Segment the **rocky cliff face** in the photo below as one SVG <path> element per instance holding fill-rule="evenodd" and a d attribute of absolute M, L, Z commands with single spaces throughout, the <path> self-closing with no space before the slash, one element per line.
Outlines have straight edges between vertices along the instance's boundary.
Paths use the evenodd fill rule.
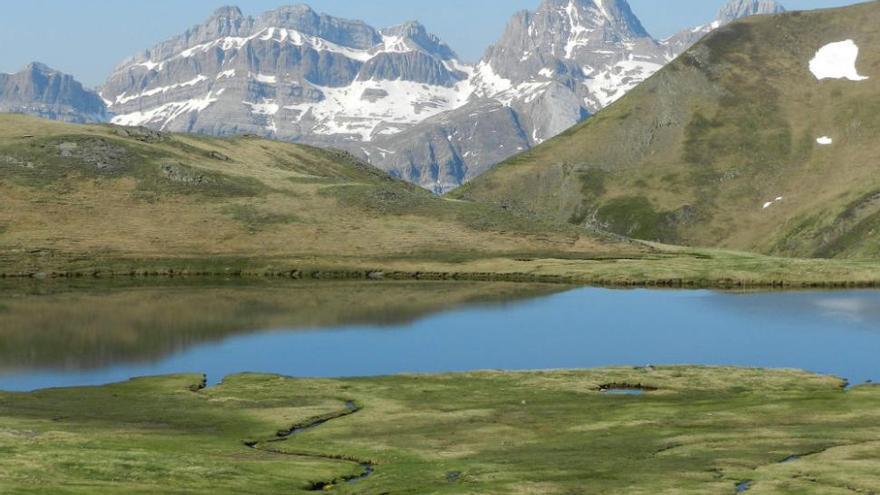
<path fill-rule="evenodd" d="M 16 74 L 0 74 L 0 112 L 28 114 L 51 119 L 75 123 L 93 123 L 107 120 L 106 106 L 95 92 L 86 89 L 71 76 L 52 69 L 40 63 L 32 63 Z"/>
<path fill-rule="evenodd" d="M 503 160 L 556 135 L 623 96 L 710 30 L 732 17 L 776 10 L 769 0 L 733 0 L 721 13 L 718 21 L 661 43 L 650 36 L 624 0 L 544 0 L 536 11 L 516 13 L 501 38 L 474 67 L 462 63 L 448 46 L 416 22 L 379 30 L 361 23 L 322 15 L 303 5 L 281 8 L 256 18 L 246 17 L 236 7 L 223 7 L 204 23 L 121 64 L 102 89 L 102 96 L 116 115 L 114 123 L 175 131 L 224 135 L 246 133 L 349 150 L 393 174 L 440 193 L 453 189 Z"/>

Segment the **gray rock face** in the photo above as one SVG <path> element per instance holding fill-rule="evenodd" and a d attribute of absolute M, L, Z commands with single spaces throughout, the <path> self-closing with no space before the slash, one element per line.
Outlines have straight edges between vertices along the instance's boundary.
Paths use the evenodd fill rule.
<path fill-rule="evenodd" d="M 785 12 L 785 7 L 773 0 L 730 0 L 719 12 L 715 20 L 710 23 L 680 32 L 662 42 L 669 50 L 669 54 L 678 55 L 694 44 L 707 34 L 720 27 L 741 18 L 756 15 L 776 14 Z"/>
<path fill-rule="evenodd" d="M 717 20 L 724 24 L 732 22 L 738 19 L 754 15 L 775 14 L 785 12 L 784 7 L 774 0 L 730 0 L 719 12 Z"/>
<path fill-rule="evenodd" d="M 76 123 L 93 123 L 106 121 L 108 117 L 105 105 L 96 93 L 86 89 L 71 76 L 52 69 L 40 63 L 32 63 L 16 74 L 0 74 L 0 112 L 28 114 L 50 119 Z"/>
<path fill-rule="evenodd" d="M 360 22 L 329 17 L 302 5 L 285 7 L 251 19 L 232 6 L 219 9 L 205 23 L 123 62 L 105 84 L 101 93 L 115 115 L 114 123 L 162 130 L 223 135 L 245 133 L 348 150 L 393 174 L 439 193 L 453 189 L 507 158 L 556 135 L 618 99 L 727 18 L 779 10 L 769 0 L 735 0 L 722 11 L 718 21 L 662 42 L 650 37 L 625 0 L 544 0 L 537 10 L 516 13 L 501 38 L 474 67 L 462 64 L 447 45 L 416 22 L 379 30 Z"/>

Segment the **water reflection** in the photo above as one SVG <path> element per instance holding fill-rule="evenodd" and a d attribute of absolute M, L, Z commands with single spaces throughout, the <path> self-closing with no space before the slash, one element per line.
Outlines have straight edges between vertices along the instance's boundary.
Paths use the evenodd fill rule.
<path fill-rule="evenodd" d="M 102 384 L 135 376 L 187 372 L 206 372 L 213 384 L 230 374 L 247 371 L 318 377 L 377 375 L 410 372 L 426 373 L 488 369 L 588 368 L 605 366 L 690 364 L 802 369 L 849 378 L 854 384 L 880 378 L 880 292 L 794 292 L 733 294 L 704 291 L 625 291 L 476 283 L 457 284 L 441 283 L 359 283 L 242 287 L 186 287 L 126 289 L 0 298 L 0 370 L 0 389 L 25 390 L 55 386 Z"/>
<path fill-rule="evenodd" d="M 50 286 L 33 286 L 31 291 L 21 291 L 22 287 L 8 286 L 0 294 L 0 372 L 34 369 L 88 370 L 126 363 L 150 362 L 204 343 L 220 341 L 231 336 L 276 329 L 309 329 L 350 325 L 399 326 L 430 313 L 468 305 L 529 298 L 564 290 L 560 286 L 508 284 L 451 283 L 397 283 L 323 282 L 249 285 L 232 284 L 209 286 L 176 285 L 159 287 L 122 288 Z"/>

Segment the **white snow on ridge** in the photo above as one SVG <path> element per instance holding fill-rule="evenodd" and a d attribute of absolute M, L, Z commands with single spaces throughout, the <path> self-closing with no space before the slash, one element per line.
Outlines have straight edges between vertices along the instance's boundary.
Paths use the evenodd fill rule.
<path fill-rule="evenodd" d="M 869 78 L 858 74 L 856 66 L 859 52 L 859 48 L 852 39 L 828 44 L 819 49 L 809 64 L 810 70 L 817 79 L 847 79 L 853 81 L 862 81 Z"/>
<path fill-rule="evenodd" d="M 193 112 L 201 112 L 217 101 L 220 93 L 215 94 L 209 91 L 207 95 L 203 97 L 179 102 L 171 102 L 149 110 L 140 112 L 135 112 L 114 117 L 111 121 L 114 124 L 125 126 L 139 126 L 143 125 L 161 123 L 160 130 L 164 130 L 166 126 L 177 118 L 185 114 Z"/>
<path fill-rule="evenodd" d="M 821 145 L 828 145 L 833 144 L 833 139 L 827 136 L 823 136 L 817 139 L 817 143 Z"/>
<path fill-rule="evenodd" d="M 203 75 L 199 75 L 191 80 L 182 83 L 151 89 L 136 95 L 128 96 L 124 93 L 123 93 L 116 98 L 115 104 L 122 104 L 142 98 L 164 93 L 175 89 L 193 86 L 209 79 Z"/>

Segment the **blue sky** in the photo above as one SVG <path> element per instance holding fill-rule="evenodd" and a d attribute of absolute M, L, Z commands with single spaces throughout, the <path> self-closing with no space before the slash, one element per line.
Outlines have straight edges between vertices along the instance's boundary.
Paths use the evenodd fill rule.
<path fill-rule="evenodd" d="M 64 0 L 9 0 L 4 2 L 0 26 L 0 72 L 13 72 L 32 61 L 40 61 L 76 76 L 88 86 L 99 85 L 116 64 L 128 56 L 176 34 L 203 20 L 218 6 L 237 3 L 247 14 L 254 14 L 293 2 L 280 0 Z M 389 26 L 409 20 L 419 20 L 453 47 L 465 60 L 474 61 L 499 37 L 510 16 L 518 10 L 535 8 L 541 0 L 306 0 L 316 10 L 338 16 L 363 20 L 377 27 Z M 653 36 L 664 37 L 680 29 L 710 21 L 725 0 L 629 0 L 633 9 Z M 781 0 L 791 10 L 820 8 L 858 3 L 853 0 Z"/>

